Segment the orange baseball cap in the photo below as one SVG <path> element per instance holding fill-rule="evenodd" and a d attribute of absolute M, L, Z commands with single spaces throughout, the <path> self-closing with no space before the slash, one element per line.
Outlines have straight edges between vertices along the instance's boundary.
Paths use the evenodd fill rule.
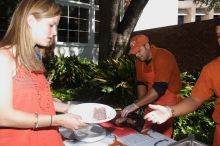
<path fill-rule="evenodd" d="M 139 51 L 140 47 L 144 45 L 149 42 L 149 38 L 145 35 L 136 35 L 132 37 L 130 43 L 130 49 L 128 54 L 131 55 L 137 55 L 135 54 Z"/>

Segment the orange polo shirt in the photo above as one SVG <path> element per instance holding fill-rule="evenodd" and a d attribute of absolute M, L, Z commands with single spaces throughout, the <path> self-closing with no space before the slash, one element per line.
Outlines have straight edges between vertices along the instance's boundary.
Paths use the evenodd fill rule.
<path fill-rule="evenodd" d="M 174 56 L 172 53 L 165 49 L 159 48 L 158 48 L 152 44 L 150 50 L 152 55 L 152 59 L 150 63 L 148 64 L 145 63 L 138 60 L 136 62 L 136 76 L 138 81 L 141 81 L 146 83 L 147 86 L 146 80 L 144 78 L 144 73 L 151 72 L 152 72 L 153 69 L 155 74 L 154 81 L 155 82 L 164 82 L 168 83 L 168 90 L 173 93 L 176 94 L 178 94 L 181 88 L 181 85 L 180 72 Z M 144 69 L 142 66 L 144 63 Z"/>
<path fill-rule="evenodd" d="M 209 98 L 215 94 L 218 97 L 220 97 L 220 58 L 219 56 L 218 58 L 212 61 L 205 66 L 204 66 L 198 79 L 193 89 L 191 94 L 192 98 L 195 98 L 204 101 L 208 100 Z M 217 98 L 215 103 L 213 115 L 212 115 L 215 122 L 219 124 L 220 124 L 220 98 Z"/>

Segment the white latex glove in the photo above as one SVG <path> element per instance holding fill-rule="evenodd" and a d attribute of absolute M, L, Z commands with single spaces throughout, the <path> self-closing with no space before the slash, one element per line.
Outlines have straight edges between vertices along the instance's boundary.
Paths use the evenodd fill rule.
<path fill-rule="evenodd" d="M 155 111 L 153 111 L 149 113 L 144 116 L 144 119 L 148 119 L 147 120 L 152 122 L 153 123 L 161 124 L 168 120 L 168 119 L 172 117 L 172 109 L 169 107 L 168 106 L 154 105 L 149 104 L 149 108 L 153 109 Z"/>
<path fill-rule="evenodd" d="M 130 113 L 138 109 L 139 107 L 134 103 L 132 104 L 131 104 L 127 106 L 123 109 L 121 113 L 121 117 L 125 117 Z"/>

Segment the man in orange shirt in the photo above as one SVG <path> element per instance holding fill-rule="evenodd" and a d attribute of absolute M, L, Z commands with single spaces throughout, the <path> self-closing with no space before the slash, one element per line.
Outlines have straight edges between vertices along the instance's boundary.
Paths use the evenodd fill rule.
<path fill-rule="evenodd" d="M 146 115 L 145 116 L 144 118 L 155 123 L 161 124 L 167 120 L 172 117 L 183 115 L 195 111 L 202 103 L 206 101 L 212 96 L 215 94 L 218 97 L 220 97 L 220 80 L 219 76 L 220 72 L 219 66 L 220 68 L 220 56 L 209 63 L 205 66 L 204 66 L 198 79 L 192 91 L 191 96 L 185 99 L 178 104 L 173 106 L 150 105 L 148 106 L 151 108 L 154 110 Z M 220 146 L 220 98 L 217 98 L 215 104 L 214 112 L 213 113 L 212 117 L 216 124 L 215 134 L 214 135 L 213 146 Z M 220 43 L 220 19 L 216 19 L 216 32 L 219 45 Z"/>
<path fill-rule="evenodd" d="M 130 44 L 130 48 L 129 55 L 135 55 L 137 59 L 135 63 L 136 69 L 136 75 L 138 84 L 137 89 L 137 100 L 133 104 L 129 105 L 122 110 L 121 117 L 126 117 L 130 113 L 145 105 L 151 103 L 169 106 L 177 104 L 178 100 L 177 96 L 181 88 L 180 72 L 174 56 L 172 53 L 165 49 L 159 48 L 149 43 L 149 38 L 145 35 L 136 35 L 132 37 Z M 173 118 L 161 125 L 153 124 L 149 121 L 145 121 L 144 129 L 149 128 L 153 129 L 169 137 L 173 136 L 172 135 L 173 129 Z M 148 107 L 145 110 L 145 114 L 151 111 Z"/>

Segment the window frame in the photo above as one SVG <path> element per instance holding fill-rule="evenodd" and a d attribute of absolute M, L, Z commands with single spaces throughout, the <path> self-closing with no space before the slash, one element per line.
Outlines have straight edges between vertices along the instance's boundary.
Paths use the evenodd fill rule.
<path fill-rule="evenodd" d="M 56 37 L 57 44 L 60 45 L 65 45 L 65 44 L 77 46 L 97 46 L 98 44 L 99 43 L 95 44 L 95 33 L 97 33 L 95 29 L 95 24 L 97 21 L 100 22 L 100 20 L 95 20 L 95 11 L 99 11 L 99 6 L 97 5 L 95 5 L 95 0 L 90 0 L 90 2 L 88 3 L 83 3 L 78 1 L 70 0 L 59 0 L 59 3 L 62 5 L 70 6 L 69 5 L 88 9 L 89 12 L 88 17 L 88 42 L 86 43 L 82 43 L 78 41 L 79 42 L 69 42 L 67 39 L 67 42 L 64 42 L 58 41 L 58 38 L 59 36 Z M 67 31 L 71 30 L 68 25 Z M 69 13 L 68 15 L 68 22 L 69 20 Z M 67 37 L 69 37 L 69 33 L 68 32 Z M 81 31 L 79 29 L 79 27 L 77 31 Z M 59 28 L 58 29 L 59 31 Z M 99 31 L 98 32 L 99 34 Z"/>

